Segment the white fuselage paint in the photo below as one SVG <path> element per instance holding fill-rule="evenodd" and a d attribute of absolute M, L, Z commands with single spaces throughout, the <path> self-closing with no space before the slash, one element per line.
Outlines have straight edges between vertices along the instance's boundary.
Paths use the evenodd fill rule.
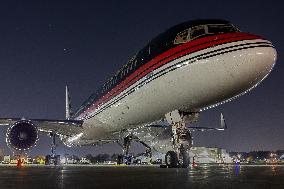
<path fill-rule="evenodd" d="M 186 111 L 194 111 L 203 110 L 212 105 L 223 102 L 245 92 L 260 83 L 271 71 L 276 61 L 276 50 L 272 47 L 254 47 L 253 43 L 266 42 L 270 44 L 269 40 L 257 39 L 255 40 L 247 40 L 229 43 L 215 46 L 193 53 L 181 57 L 170 62 L 155 70 L 132 85 L 109 101 L 83 117 L 78 117 L 78 119 L 83 119 L 85 131 L 83 135 L 85 139 L 99 140 L 106 139 L 113 133 L 125 129 L 138 127 L 164 118 L 165 114 L 176 109 Z M 145 84 L 138 86 L 139 83 L 151 80 L 151 76 L 161 73 L 161 71 L 170 68 L 175 69 Z M 135 88 L 135 91 L 116 102 L 114 102 L 132 89 Z M 100 110 L 111 103 L 111 106 L 100 112 Z M 204 54 L 207 54 L 198 59 L 193 57 Z M 237 45 L 243 45 L 243 49 L 235 50 L 241 47 Z"/>

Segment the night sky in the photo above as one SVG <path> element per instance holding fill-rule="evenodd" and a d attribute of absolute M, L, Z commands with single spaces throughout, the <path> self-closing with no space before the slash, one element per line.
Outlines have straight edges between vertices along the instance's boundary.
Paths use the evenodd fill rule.
<path fill-rule="evenodd" d="M 68 84 L 70 88 L 73 107 L 77 108 L 85 99 L 101 85 L 137 51 L 158 34 L 172 26 L 187 20 L 207 18 L 229 20 L 243 31 L 261 35 L 273 42 L 278 52 L 278 59 L 276 65 L 268 78 L 260 85 L 250 93 L 222 106 L 202 113 L 198 126 L 219 127 L 219 113 L 224 113 L 229 129 L 223 132 L 194 133 L 194 146 L 215 146 L 225 148 L 232 151 L 269 150 L 284 149 L 284 103 L 283 99 L 284 95 L 284 67 L 282 63 L 284 46 L 284 26 L 283 22 L 284 14 L 284 3 L 280 1 L 206 1 L 145 1 L 84 1 L 14 1 L 0 1 L 0 117 L 18 117 L 35 118 L 64 119 L 65 113 L 65 85 Z M 102 147 L 90 147 L 70 149 L 61 145 L 58 150 L 59 154 L 67 153 L 84 154 L 89 152 L 98 153 L 122 152 L 116 144 L 109 144 Z M 42 133 L 38 145 L 31 154 L 45 154 L 49 152 L 49 139 Z M 8 153 L 5 142 L 6 129 L 2 128 L 0 145 Z M 136 152 L 144 150 L 137 144 L 131 149 Z"/>

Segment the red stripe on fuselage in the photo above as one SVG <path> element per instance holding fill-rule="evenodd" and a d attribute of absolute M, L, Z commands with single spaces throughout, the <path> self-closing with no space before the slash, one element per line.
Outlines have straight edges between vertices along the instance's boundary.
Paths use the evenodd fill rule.
<path fill-rule="evenodd" d="M 196 52 L 207 48 L 227 43 L 239 41 L 244 40 L 259 39 L 263 39 L 259 36 L 245 33 L 229 33 L 227 34 L 221 34 L 202 38 L 187 42 L 164 52 L 151 60 L 147 63 L 143 65 L 136 70 L 124 80 L 99 99 L 79 116 L 80 117 L 84 116 L 84 115 L 100 105 L 107 102 L 112 98 L 116 96 L 123 91 L 143 77 L 147 75 L 148 73 L 177 58 L 179 58 L 190 53 Z"/>

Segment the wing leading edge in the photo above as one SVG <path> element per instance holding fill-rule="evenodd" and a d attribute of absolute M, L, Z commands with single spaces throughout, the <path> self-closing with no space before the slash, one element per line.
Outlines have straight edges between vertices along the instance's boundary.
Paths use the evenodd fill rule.
<path fill-rule="evenodd" d="M 83 129 L 82 124 L 83 126 L 83 121 L 79 120 L 60 120 L 40 119 L 32 119 L 14 118 L 0 118 L 0 126 L 8 126 L 12 125 L 17 122 L 25 120 L 25 121 L 29 121 L 33 123 L 39 131 L 46 132 L 53 132 L 57 134 L 67 136 L 72 136 L 81 133 Z"/>

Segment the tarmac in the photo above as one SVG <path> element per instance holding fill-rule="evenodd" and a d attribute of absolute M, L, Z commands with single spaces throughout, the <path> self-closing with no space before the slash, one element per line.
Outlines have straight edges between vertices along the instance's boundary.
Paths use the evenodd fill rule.
<path fill-rule="evenodd" d="M 160 188 L 166 189 L 177 188 L 216 188 L 221 189 L 226 188 L 255 188 L 259 189 L 264 188 L 271 188 L 284 189 L 284 165 L 205 165 L 200 165 L 194 168 L 183 169 L 161 168 L 158 166 L 130 166 L 98 165 L 78 165 L 56 166 L 34 165 L 25 165 L 21 168 L 18 168 L 14 165 L 5 165 L 0 166 L 0 189 L 13 188 L 29 189 L 66 188 L 70 189 L 85 188 Z"/>

